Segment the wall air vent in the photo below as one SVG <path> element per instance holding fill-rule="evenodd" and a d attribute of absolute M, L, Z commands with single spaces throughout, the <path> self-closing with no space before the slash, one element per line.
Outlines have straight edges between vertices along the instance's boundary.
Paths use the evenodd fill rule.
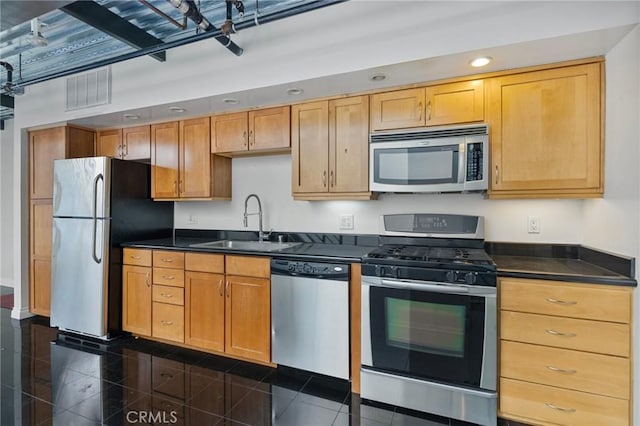
<path fill-rule="evenodd" d="M 66 89 L 66 110 L 70 111 L 111 103 L 111 67 L 107 67 L 66 78 L 67 80 Z"/>

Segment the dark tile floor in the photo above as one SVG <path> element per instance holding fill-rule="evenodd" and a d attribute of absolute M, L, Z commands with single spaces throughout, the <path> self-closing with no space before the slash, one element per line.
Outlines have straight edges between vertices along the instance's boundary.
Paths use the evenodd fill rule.
<path fill-rule="evenodd" d="M 465 423 L 363 400 L 349 392 L 349 383 L 286 368 L 275 369 L 141 339 L 125 337 L 108 344 L 83 341 L 50 328 L 47 318 L 37 317 L 22 321 L 11 320 L 9 309 L 0 309 L 1 425 L 118 425 L 139 424 L 216 425 L 278 425 L 293 426 L 360 425 L 365 426 L 398 425 L 418 426 L 461 425 Z"/>

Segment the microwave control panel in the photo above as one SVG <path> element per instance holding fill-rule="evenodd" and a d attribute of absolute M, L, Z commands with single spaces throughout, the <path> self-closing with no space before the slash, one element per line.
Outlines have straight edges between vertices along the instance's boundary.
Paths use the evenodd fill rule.
<path fill-rule="evenodd" d="M 481 181 L 483 178 L 483 155 L 482 142 L 472 143 L 467 144 L 466 181 Z"/>

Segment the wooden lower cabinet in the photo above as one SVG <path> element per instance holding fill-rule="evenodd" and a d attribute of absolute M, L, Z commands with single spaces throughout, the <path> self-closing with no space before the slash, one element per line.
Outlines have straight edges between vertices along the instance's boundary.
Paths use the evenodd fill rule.
<path fill-rule="evenodd" d="M 269 363 L 270 359 L 270 280 L 265 278 L 246 277 L 231 275 L 227 275 L 226 282 L 225 351 L 230 354 Z"/>
<path fill-rule="evenodd" d="M 45 316 L 50 316 L 51 289 L 51 265 L 52 243 L 52 199 L 38 199 L 30 201 L 30 295 L 29 306 L 32 313 Z"/>
<path fill-rule="evenodd" d="M 602 285 L 513 278 L 499 279 L 500 320 L 499 413 L 502 417 L 534 425 L 629 425 L 631 421 L 632 392 L 631 345 L 631 331 L 632 293 L 630 288 Z"/>
<path fill-rule="evenodd" d="M 150 267 L 137 266 L 124 264 L 123 267 L 123 330 L 136 334 L 143 335 L 151 335 L 152 313 L 151 309 L 152 305 L 151 271 Z"/>
<path fill-rule="evenodd" d="M 185 343 L 190 345 L 221 352 L 225 350 L 224 330 L 225 316 L 224 275 L 211 273 L 187 271 L 185 275 Z"/>
<path fill-rule="evenodd" d="M 152 323 L 152 336 L 157 338 L 179 342 L 184 342 L 184 307 L 171 304 L 154 302 L 152 304 L 152 314 L 153 318 Z"/>
<path fill-rule="evenodd" d="M 50 316 L 51 288 L 51 261 L 44 259 L 32 259 L 31 265 L 30 286 L 30 309 L 32 313 L 45 316 Z"/>

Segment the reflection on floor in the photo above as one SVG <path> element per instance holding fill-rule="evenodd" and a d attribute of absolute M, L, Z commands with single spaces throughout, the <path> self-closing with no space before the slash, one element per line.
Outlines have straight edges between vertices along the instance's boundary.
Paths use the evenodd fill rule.
<path fill-rule="evenodd" d="M 215 425 L 289 425 L 294 426 L 357 425 L 444 425 L 465 423 L 360 400 L 357 394 L 350 394 L 348 383 L 295 370 L 281 368 L 275 369 L 140 339 L 125 337 L 107 345 L 86 342 L 60 333 L 50 327 L 47 318 L 37 317 L 22 321 L 10 320 L 10 310 L 0 308 L 1 382 L 0 394 L 2 398 L 0 425 L 117 425 L 140 424 Z"/>

